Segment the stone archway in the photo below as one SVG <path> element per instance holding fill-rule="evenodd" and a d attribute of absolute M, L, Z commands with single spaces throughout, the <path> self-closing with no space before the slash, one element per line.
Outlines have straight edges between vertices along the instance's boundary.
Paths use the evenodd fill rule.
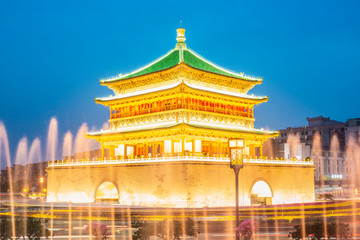
<path fill-rule="evenodd" d="M 97 189 L 95 195 L 95 201 L 98 202 L 119 202 L 119 195 L 118 191 L 116 187 L 113 183 L 109 182 L 103 182 Z"/>
<path fill-rule="evenodd" d="M 263 180 L 257 180 L 252 186 L 250 194 L 251 204 L 252 205 L 270 205 L 272 204 L 272 200 L 273 194 L 272 196 L 272 191 L 268 183 Z"/>

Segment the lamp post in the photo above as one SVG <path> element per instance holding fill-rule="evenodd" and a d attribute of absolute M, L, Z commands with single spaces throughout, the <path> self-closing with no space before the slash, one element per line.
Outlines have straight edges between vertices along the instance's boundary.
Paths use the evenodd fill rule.
<path fill-rule="evenodd" d="M 239 199 L 238 176 L 241 168 L 243 168 L 243 157 L 244 143 L 244 139 L 239 138 L 237 139 L 229 139 L 228 144 L 229 142 L 230 154 L 230 167 L 234 170 L 235 176 L 235 190 L 236 198 L 235 196 L 236 206 L 236 227 L 240 226 L 239 225 Z M 237 240 L 239 239 L 239 236 L 235 232 Z"/>

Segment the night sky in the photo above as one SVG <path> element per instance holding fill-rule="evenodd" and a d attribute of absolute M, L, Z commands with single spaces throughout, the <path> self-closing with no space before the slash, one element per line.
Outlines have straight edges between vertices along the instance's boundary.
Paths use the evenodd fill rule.
<path fill-rule="evenodd" d="M 90 128 L 98 129 L 110 118 L 108 109 L 95 103 L 94 98 L 110 95 L 112 91 L 100 85 L 99 79 L 134 70 L 161 56 L 175 46 L 176 31 L 180 20 L 186 30 L 187 46 L 209 60 L 227 69 L 263 78 L 263 84 L 254 88 L 250 93 L 269 96 L 269 102 L 257 106 L 255 110 L 256 126 L 275 130 L 293 126 L 306 125 L 306 117 L 325 116 L 340 121 L 360 117 L 359 101 L 360 61 L 360 1 L 326 1 L 215 1 L 4 1 L 0 2 L 0 121 L 6 125 L 10 143 L 10 153 L 14 156 L 19 139 L 27 135 L 29 143 L 36 137 L 40 137 L 44 149 L 49 121 L 53 115 L 58 119 L 60 141 L 68 129 L 74 134 L 83 122 L 87 122 Z"/>

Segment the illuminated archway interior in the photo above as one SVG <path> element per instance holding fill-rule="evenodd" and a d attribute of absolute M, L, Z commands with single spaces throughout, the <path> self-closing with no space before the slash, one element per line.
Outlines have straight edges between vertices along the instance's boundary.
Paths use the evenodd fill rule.
<path fill-rule="evenodd" d="M 117 201 L 119 200 L 119 196 L 118 191 L 113 183 L 109 182 L 103 182 L 99 187 L 96 192 L 96 197 L 95 195 L 96 200 L 101 201 Z"/>
<path fill-rule="evenodd" d="M 270 205 L 272 202 L 272 193 L 270 188 L 268 184 L 264 181 L 260 181 L 262 180 L 258 181 L 253 185 L 251 192 L 251 204 L 254 205 Z"/>

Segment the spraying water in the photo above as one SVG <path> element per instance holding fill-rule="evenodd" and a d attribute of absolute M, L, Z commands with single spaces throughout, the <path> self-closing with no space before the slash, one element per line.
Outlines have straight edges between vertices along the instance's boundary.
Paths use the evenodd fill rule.
<path fill-rule="evenodd" d="M 56 160 L 57 151 L 58 137 L 58 125 L 57 120 L 55 117 L 51 118 L 48 130 L 47 140 L 46 157 L 46 161 L 52 161 Z M 51 203 L 50 214 L 50 234 L 52 237 L 53 231 L 53 203 Z M 53 179 L 49 180 L 52 181 L 52 180 Z"/>
<path fill-rule="evenodd" d="M 316 173 L 316 175 L 315 173 L 316 178 L 315 180 L 320 182 L 320 187 L 321 189 L 325 186 L 323 177 L 325 173 L 324 172 L 324 165 L 323 161 L 321 157 L 322 153 L 322 147 L 320 134 L 317 131 L 313 137 L 313 142 L 312 146 L 311 155 L 314 161 L 316 169 L 315 168 Z M 323 223 L 324 229 L 324 236 L 328 236 L 327 226 L 326 209 L 326 201 L 322 203 L 323 220 L 324 224 Z"/>
<path fill-rule="evenodd" d="M 110 128 L 109 124 L 110 123 L 107 122 L 103 123 L 102 128 L 103 131 L 109 130 Z"/>
<path fill-rule="evenodd" d="M 346 161 L 349 163 L 347 164 L 352 166 L 350 170 L 350 177 L 351 187 L 356 190 L 352 190 L 352 196 L 354 200 L 357 196 L 357 187 L 359 184 L 358 168 L 360 165 L 359 163 L 360 159 L 359 145 L 357 143 L 352 133 L 349 137 L 346 150 Z M 352 222 L 354 226 L 356 226 L 357 222 L 356 216 L 355 212 L 357 211 L 356 206 L 356 201 L 353 200 L 352 209 L 353 213 L 352 218 Z M 352 236 L 357 236 L 357 228 L 353 227 L 352 232 Z"/>
<path fill-rule="evenodd" d="M 289 134 L 288 138 L 287 139 L 287 144 L 288 148 L 286 152 L 285 150 L 285 158 L 290 158 L 299 156 L 303 155 L 301 153 L 301 147 L 300 138 L 299 134 Z"/>
<path fill-rule="evenodd" d="M 28 161 L 28 142 L 26 137 L 24 137 L 19 141 L 16 153 L 15 162 L 15 164 L 26 165 Z"/>
<path fill-rule="evenodd" d="M 89 154 L 90 146 L 89 141 L 86 137 L 85 135 L 88 131 L 88 128 L 86 123 L 83 123 L 78 130 L 75 139 L 75 143 L 74 147 L 75 157 L 79 159 L 83 159 L 84 158 L 89 159 Z"/>
<path fill-rule="evenodd" d="M 332 171 L 330 172 L 337 174 L 335 175 L 343 174 L 341 173 L 340 164 L 338 158 L 338 154 L 340 150 L 340 147 L 338 138 L 336 134 L 334 134 L 331 139 L 330 150 L 330 156 L 332 156 L 332 160 L 330 166 L 330 167 Z"/>
<path fill-rule="evenodd" d="M 4 154 L 5 156 L 5 162 L 4 166 L 7 167 L 11 167 L 11 162 L 9 146 L 7 133 L 4 125 L 1 121 L 0 124 L 0 159 Z M 12 227 L 12 235 L 14 239 L 15 237 L 15 225 L 14 208 L 13 187 L 12 171 L 8 171 L 9 188 L 10 196 L 10 201 L 11 201 L 10 205 L 11 209 Z M 1 168 L 3 168 L 3 160 L 1 159 Z"/>
<path fill-rule="evenodd" d="M 30 149 L 28 157 L 28 161 L 29 163 L 33 163 L 42 162 L 42 156 L 41 147 L 41 143 L 39 138 L 35 138 L 32 143 Z"/>
<path fill-rule="evenodd" d="M 56 160 L 57 153 L 58 135 L 58 123 L 56 118 L 54 117 L 52 117 L 50 121 L 47 138 L 46 159 L 45 157 L 46 162 L 47 161 L 52 160 Z"/>
<path fill-rule="evenodd" d="M 64 137 L 63 142 L 63 150 L 62 155 L 63 159 L 66 158 L 70 158 L 72 154 L 72 142 L 73 137 L 71 132 L 69 131 L 68 130 Z"/>

